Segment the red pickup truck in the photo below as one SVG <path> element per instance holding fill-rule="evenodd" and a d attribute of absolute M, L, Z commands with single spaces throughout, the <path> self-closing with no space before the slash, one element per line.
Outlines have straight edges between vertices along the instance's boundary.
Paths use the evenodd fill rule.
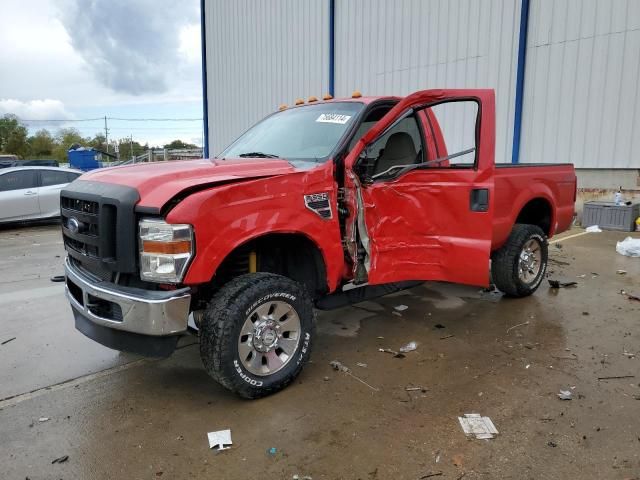
<path fill-rule="evenodd" d="M 574 211 L 576 179 L 572 165 L 494 165 L 495 131 L 495 103 L 493 90 L 426 90 L 403 97 L 360 97 L 307 102 L 273 113 L 243 134 L 216 159 L 128 166 L 94 171 L 71 183 L 61 194 L 62 229 L 66 251 L 66 291 L 80 332 L 110 348 L 155 356 L 170 356 L 180 336 L 193 331 L 199 336 L 201 357 L 208 373 L 225 387 L 247 398 L 261 397 L 284 388 L 296 377 L 309 357 L 314 339 L 314 308 L 329 309 L 432 280 L 487 286 L 491 281 L 508 296 L 520 297 L 532 294 L 544 278 L 547 262 L 547 238 L 570 227 Z"/>

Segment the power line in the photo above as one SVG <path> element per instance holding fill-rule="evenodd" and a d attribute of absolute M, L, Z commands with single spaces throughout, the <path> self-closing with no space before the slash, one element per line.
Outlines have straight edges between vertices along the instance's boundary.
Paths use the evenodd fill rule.
<path fill-rule="evenodd" d="M 111 117 L 106 117 L 106 120 L 139 122 L 156 122 L 179 121 L 202 121 L 202 118 L 133 118 Z M 97 118 L 71 119 L 26 119 L 18 118 L 24 122 L 70 122 L 68 123 L 77 122 L 104 121 L 105 117 L 101 117 Z"/>

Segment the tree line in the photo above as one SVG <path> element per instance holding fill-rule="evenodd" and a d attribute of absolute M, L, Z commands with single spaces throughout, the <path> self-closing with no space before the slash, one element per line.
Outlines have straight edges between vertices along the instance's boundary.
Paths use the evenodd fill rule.
<path fill-rule="evenodd" d="M 72 145 L 76 144 L 86 147 L 92 147 L 103 152 L 107 151 L 106 137 L 102 134 L 98 133 L 91 137 L 83 137 L 76 128 L 61 128 L 53 134 L 45 128 L 40 129 L 31 136 L 25 125 L 14 114 L 7 114 L 0 118 L 0 154 L 10 154 L 15 155 L 22 159 L 54 159 L 62 163 L 67 163 L 67 152 Z M 136 141 L 126 138 L 115 141 L 118 145 L 120 159 L 129 159 L 133 156 L 141 155 L 150 148 L 147 142 L 143 145 Z M 199 148 L 195 145 L 187 143 L 180 140 L 175 140 L 163 147 L 169 149 L 182 149 Z M 109 153 L 115 154 L 113 142 L 109 141 Z"/>

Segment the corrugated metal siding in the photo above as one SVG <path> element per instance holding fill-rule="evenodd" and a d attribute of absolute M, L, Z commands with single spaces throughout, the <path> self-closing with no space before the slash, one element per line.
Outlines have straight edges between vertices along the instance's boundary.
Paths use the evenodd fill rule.
<path fill-rule="evenodd" d="M 495 88 L 497 101 L 496 158 L 497 162 L 510 162 L 513 136 L 513 123 L 520 7 L 520 0 L 397 0 L 392 2 L 384 0 L 336 0 L 336 96 L 349 96 L 356 88 L 366 95 L 405 95 L 416 90 L 432 88 Z"/>
<path fill-rule="evenodd" d="M 277 109 L 280 103 L 292 104 L 296 98 L 314 95 L 321 97 L 328 89 L 328 4 L 326 0 L 206 0 L 205 19 L 207 54 L 207 70 L 210 150 L 212 154 L 219 153 L 244 130 L 269 113 Z"/>
<path fill-rule="evenodd" d="M 638 93 L 640 82 L 640 0 L 532 0 L 528 35 L 521 162 L 571 162 L 580 168 L 640 168 L 640 97 Z"/>

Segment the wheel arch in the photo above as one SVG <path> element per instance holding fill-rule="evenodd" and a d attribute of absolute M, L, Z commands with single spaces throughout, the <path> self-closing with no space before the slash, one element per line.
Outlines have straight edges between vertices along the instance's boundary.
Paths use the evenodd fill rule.
<path fill-rule="evenodd" d="M 516 224 L 526 224 L 535 225 L 541 228 L 547 236 L 552 236 L 555 217 L 554 210 L 552 204 L 549 199 L 544 196 L 536 196 L 535 198 L 531 199 L 521 207 L 515 221 Z"/>
<path fill-rule="evenodd" d="M 285 276 L 304 285 L 313 299 L 328 293 L 330 286 L 328 280 L 327 263 L 320 246 L 314 239 L 302 232 L 276 231 L 256 235 L 245 239 L 237 244 L 222 257 L 214 267 L 211 278 L 211 283 L 218 288 L 237 276 L 254 271 L 273 273 Z"/>

